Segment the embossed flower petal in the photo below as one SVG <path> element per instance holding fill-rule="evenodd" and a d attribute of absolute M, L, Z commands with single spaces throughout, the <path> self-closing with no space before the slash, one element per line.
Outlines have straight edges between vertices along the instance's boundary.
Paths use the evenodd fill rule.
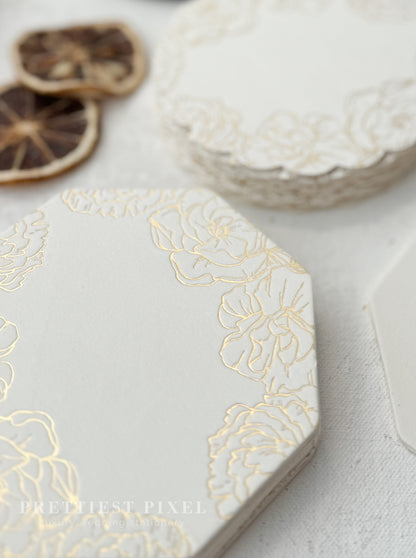
<path fill-rule="evenodd" d="M 285 167 L 308 174 L 317 174 L 324 172 L 335 165 L 335 161 L 345 166 L 353 166 L 358 160 L 355 146 L 346 135 L 335 118 L 312 114 L 307 115 L 303 118 L 288 112 L 277 112 L 268 119 L 246 142 L 242 143 L 243 149 L 239 158 L 243 164 L 253 165 L 259 168 Z"/>
<path fill-rule="evenodd" d="M 50 507 L 50 503 L 66 502 L 73 503 L 77 501 L 77 480 L 74 468 L 70 463 L 56 456 L 58 449 L 58 444 L 52 421 L 48 415 L 39 412 L 19 411 L 7 417 L 0 417 L 0 450 L 2 456 L 0 474 L 1 497 L 0 502 L 0 547 L 11 556 L 27 557 L 48 556 L 45 545 L 44 554 L 39 554 L 40 548 L 37 544 L 42 535 L 50 537 L 73 510 L 63 506 L 57 510 Z M 51 553 L 51 558 L 58 555 Z"/>
<path fill-rule="evenodd" d="M 30 522 L 33 515 L 38 518 L 39 530 L 45 529 L 49 530 L 71 515 L 75 509 L 72 505 L 78 500 L 77 487 L 77 479 L 75 471 L 72 465 L 61 460 L 55 459 L 40 459 L 24 453 L 25 459 L 0 475 L 3 486 L 1 507 L 1 515 L 4 520 L 3 529 L 7 530 L 20 528 Z"/>
<path fill-rule="evenodd" d="M 236 331 L 227 336 L 222 346 L 220 354 L 225 365 L 255 380 L 262 381 L 266 375 L 273 361 L 274 356 L 274 337 L 268 332 L 266 320 L 261 314 L 251 313 L 244 317 L 240 318 L 232 327 L 228 328 Z"/>
<path fill-rule="evenodd" d="M 25 464 L 28 462 L 28 458 L 24 452 L 19 449 L 19 447 L 7 438 L 0 436 L 0 479 L 3 474 L 11 469 L 13 469 L 17 466 Z"/>
<path fill-rule="evenodd" d="M 260 232 L 221 200 L 207 191 L 191 191 L 180 197 L 177 203 L 165 207 L 150 217 L 153 240 L 158 247 L 171 252 L 171 262 L 178 278 L 182 283 L 203 286 L 220 281 L 236 283 L 248 281 L 264 273 L 271 260 L 276 254 L 274 245 Z"/>
<path fill-rule="evenodd" d="M 272 339 L 279 338 L 279 343 L 277 348 L 277 352 L 281 362 L 287 366 L 291 366 L 295 361 L 304 359 L 309 353 L 313 344 L 312 338 L 310 344 L 302 344 L 300 341 L 304 334 L 304 323 L 299 323 L 298 317 L 293 313 L 289 311 L 286 315 L 280 317 L 268 323 L 268 328 L 271 334 Z"/>
<path fill-rule="evenodd" d="M 188 207 L 181 221 L 185 235 L 185 239 L 194 239 L 196 243 L 184 244 L 185 249 L 208 254 L 212 252 L 212 257 L 219 263 L 229 264 L 232 260 L 241 261 L 241 259 L 264 249 L 267 242 L 263 234 L 240 215 L 229 207 L 218 204 L 218 199 L 214 196 L 203 205 L 200 204 Z"/>
<path fill-rule="evenodd" d="M 240 135 L 239 129 L 241 118 L 237 112 L 230 109 L 217 101 L 199 99 L 181 98 L 172 105 L 172 109 L 175 114 L 175 119 L 180 125 L 189 130 L 189 137 L 191 141 L 195 141 L 202 142 L 209 149 L 220 153 L 229 151 L 234 148 L 239 139 Z"/>
<path fill-rule="evenodd" d="M 298 422 L 304 430 L 317 425 L 319 419 L 318 400 L 317 396 L 318 392 L 315 384 L 307 384 L 294 391 L 290 388 L 286 386 L 282 386 L 278 393 L 274 394 L 266 394 L 264 397 L 266 403 L 275 407 L 284 407 L 287 415 L 290 416 L 292 421 Z"/>
<path fill-rule="evenodd" d="M 43 479 L 42 496 L 44 502 L 57 501 L 68 502 L 74 504 L 78 498 L 78 481 L 75 467 L 69 462 L 65 460 L 57 458 L 50 458 L 39 461 L 42 471 L 42 481 Z M 60 514 L 56 514 L 55 517 L 59 516 Z M 66 510 L 63 510 L 63 516 Z"/>
<path fill-rule="evenodd" d="M 221 323 L 225 328 L 229 329 L 249 318 L 250 322 L 247 327 L 242 325 L 243 330 L 252 325 L 256 320 L 261 311 L 261 307 L 257 299 L 252 292 L 252 291 L 244 286 L 237 286 L 223 296 L 221 305 L 219 309 L 219 318 Z"/>
<path fill-rule="evenodd" d="M 165 208 L 154 213 L 150 218 L 151 232 L 153 240 L 156 246 L 163 250 L 175 252 L 183 249 L 183 236 L 182 229 L 180 225 L 181 221 L 181 214 L 177 205 L 173 205 Z"/>
<path fill-rule="evenodd" d="M 224 340 L 220 354 L 225 365 L 255 380 L 264 382 L 269 390 L 277 390 L 279 385 L 285 382 L 293 366 L 304 361 L 310 354 L 313 359 L 314 341 L 313 314 L 310 304 L 304 301 L 304 290 L 309 289 L 308 276 L 290 274 L 289 270 L 277 268 L 257 282 L 234 288 L 223 296 L 219 314 L 220 323 L 231 332 Z"/>
<path fill-rule="evenodd" d="M 309 412 L 312 416 L 313 411 L 296 392 L 286 393 L 278 398 L 249 407 L 244 405 L 235 405 L 226 413 L 225 424 L 218 433 L 209 439 L 211 460 L 210 466 L 211 474 L 209 482 L 210 496 L 217 501 L 218 513 L 225 519 L 229 519 L 238 508 L 264 481 L 264 477 L 273 474 L 279 466 L 305 439 L 312 430 Z M 313 385 L 307 387 L 315 390 L 312 400 L 316 400 L 316 389 Z"/>
<path fill-rule="evenodd" d="M 21 287 L 26 278 L 29 273 L 42 264 L 44 254 L 44 250 L 49 227 L 45 221 L 43 212 L 39 211 L 28 216 L 9 229 L 3 238 L 0 238 L 0 289 L 7 291 L 14 291 Z"/>
<path fill-rule="evenodd" d="M 349 127 L 351 135 L 360 146 L 367 151 L 367 160 L 371 162 L 388 150 L 394 151 L 407 148 L 416 141 L 416 80 L 405 80 L 400 82 L 387 82 L 381 88 L 364 91 L 352 96 L 347 106 L 347 110 L 349 117 Z"/>
<path fill-rule="evenodd" d="M 110 217 L 119 218 L 142 215 L 151 210 L 160 203 L 166 203 L 173 202 L 177 194 L 174 190 L 167 192 L 152 189 L 145 191 L 138 192 L 137 190 L 104 190 L 103 189 L 82 191 L 78 190 L 70 190 L 63 193 L 62 198 L 64 202 L 72 212 L 93 215 L 100 215 L 104 217 Z"/>
<path fill-rule="evenodd" d="M 183 283 L 189 285 L 204 286 L 208 286 L 219 281 L 230 283 L 244 283 L 253 279 L 258 276 L 262 275 L 266 270 L 265 255 L 261 254 L 254 255 L 248 259 L 244 258 L 238 265 L 222 265 L 216 262 L 212 262 L 205 254 L 203 256 L 197 252 L 191 253 L 184 251 L 179 251 L 172 254 L 171 258 L 171 262 L 174 268 L 178 279 Z"/>
<path fill-rule="evenodd" d="M 51 419 L 46 413 L 26 411 L 17 411 L 6 417 L 0 417 L 0 436 L 6 439 L 11 439 L 17 447 L 22 449 L 27 454 L 33 454 L 40 458 L 53 456 L 57 454 L 58 450 L 58 440 L 56 434 L 54 425 Z"/>

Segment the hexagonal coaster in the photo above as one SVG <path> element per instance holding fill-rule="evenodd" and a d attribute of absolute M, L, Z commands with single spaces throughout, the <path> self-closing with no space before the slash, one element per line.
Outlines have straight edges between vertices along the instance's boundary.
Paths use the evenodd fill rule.
<path fill-rule="evenodd" d="M 1 398 L 0 425 L 1 457 L 0 547 L 11 556 L 59 558 L 109 556 L 157 558 L 218 555 L 283 485 L 288 482 L 312 454 L 317 440 L 319 415 L 312 301 L 310 277 L 301 266 L 217 196 L 206 190 L 97 191 L 67 191 L 4 233 L 0 241 L 0 376 Z"/>
<path fill-rule="evenodd" d="M 376 330 L 389 387 L 398 434 L 405 445 L 412 451 L 416 451 L 416 377 L 415 373 L 416 353 L 416 346 L 414 338 L 414 323 L 416 312 L 416 300 L 412 294 L 416 280 L 416 244 L 407 250 L 383 278 L 373 294 L 371 302 L 371 310 Z"/>

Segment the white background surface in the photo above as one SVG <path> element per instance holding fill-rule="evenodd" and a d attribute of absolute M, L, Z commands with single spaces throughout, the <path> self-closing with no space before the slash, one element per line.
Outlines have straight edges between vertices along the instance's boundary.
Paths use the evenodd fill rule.
<path fill-rule="evenodd" d="M 366 304 L 375 281 L 410 241 L 416 231 L 416 174 L 415 170 L 412 175 L 378 197 L 344 208 L 312 213 L 287 213 L 240 206 L 240 211 L 307 267 L 314 278 L 322 416 L 322 435 L 315 458 L 227 552 L 227 558 L 376 556 L 411 557 L 416 556 L 416 457 L 401 444 L 396 434 L 384 372 Z M 152 111 L 151 90 L 147 84 L 129 98 L 104 102 L 102 138 L 93 156 L 84 165 L 64 176 L 37 184 L 0 188 L 0 231 L 40 205 L 52 195 L 67 188 L 132 187 L 175 187 L 189 184 L 188 179 L 173 163 L 158 133 Z M 169 0 L 0 0 L 0 81 L 6 83 L 14 77 L 8 48 L 20 32 L 33 27 L 93 19 L 124 19 L 142 32 L 149 55 L 179 1 Z"/>

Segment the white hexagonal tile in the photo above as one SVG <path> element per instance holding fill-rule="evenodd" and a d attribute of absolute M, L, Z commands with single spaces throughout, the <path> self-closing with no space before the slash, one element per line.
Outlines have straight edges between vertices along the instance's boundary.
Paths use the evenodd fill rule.
<path fill-rule="evenodd" d="M 217 556 L 246 523 L 287 483 L 314 452 L 319 421 L 311 279 L 302 267 L 217 196 L 207 190 L 71 191 L 56 198 L 0 236 L 0 426 L 1 458 L 0 478 L 4 496 L 1 502 L 0 547 L 12 555 L 90 558 L 98 556 L 151 557 Z"/>

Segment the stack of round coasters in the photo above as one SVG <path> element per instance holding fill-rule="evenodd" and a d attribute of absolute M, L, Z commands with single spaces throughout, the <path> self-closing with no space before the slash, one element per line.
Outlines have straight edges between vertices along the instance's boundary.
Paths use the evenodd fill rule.
<path fill-rule="evenodd" d="M 413 0 L 299 0 L 295 2 L 280 0 L 195 0 L 179 10 L 159 47 L 155 62 L 155 84 L 158 110 L 163 128 L 180 162 L 194 173 L 203 184 L 229 194 L 235 194 L 251 202 L 272 206 L 303 208 L 326 207 L 374 194 L 392 182 L 409 168 L 416 158 L 416 9 Z"/>
<path fill-rule="evenodd" d="M 71 190 L 54 199 L 0 236 L 0 373 L 1 499 L 0 547 L 6 556 L 57 558 L 111 556 L 159 558 L 216 557 L 311 457 L 317 441 L 319 418 L 314 326 L 310 277 L 300 265 L 212 192 L 201 190 L 81 191 Z"/>

